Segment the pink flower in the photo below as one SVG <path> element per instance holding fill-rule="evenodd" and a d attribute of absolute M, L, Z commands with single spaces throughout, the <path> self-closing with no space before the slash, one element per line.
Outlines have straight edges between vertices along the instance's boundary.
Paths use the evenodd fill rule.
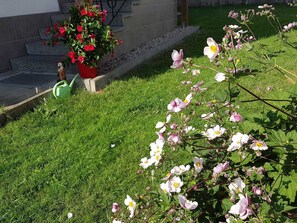
<path fill-rule="evenodd" d="M 251 147 L 252 149 L 256 151 L 259 150 L 267 150 L 268 148 L 266 144 L 262 141 L 258 140 L 253 140 Z"/>
<path fill-rule="evenodd" d="M 113 203 L 112 208 L 112 212 L 115 213 L 119 211 L 120 209 L 118 204 L 117 203 Z"/>
<path fill-rule="evenodd" d="M 258 196 L 262 195 L 263 191 L 262 192 L 261 188 L 254 186 L 252 189 L 253 193 Z"/>
<path fill-rule="evenodd" d="M 175 50 L 174 49 L 171 55 L 173 62 L 172 66 L 170 67 L 173 68 L 181 68 L 183 64 L 183 51 L 184 50 L 180 49 L 180 52 L 179 52 Z"/>
<path fill-rule="evenodd" d="M 229 162 L 227 161 L 224 163 L 220 163 L 215 167 L 213 169 L 213 174 L 218 174 L 225 171 L 229 168 Z"/>
<path fill-rule="evenodd" d="M 230 119 L 228 119 L 232 122 L 241 122 L 242 120 L 242 116 L 239 114 L 235 112 L 234 111 L 231 115 Z"/>
<path fill-rule="evenodd" d="M 170 102 L 170 104 L 168 104 L 167 109 L 172 112 L 177 112 L 175 113 L 182 111 L 180 110 L 184 110 L 187 106 L 187 104 L 180 99 L 178 98 L 175 99 Z"/>
<path fill-rule="evenodd" d="M 179 144 L 177 143 L 181 143 L 181 138 L 179 134 L 171 134 L 168 138 L 168 140 L 169 144 L 174 145 Z"/>
<path fill-rule="evenodd" d="M 236 204 L 232 206 L 229 212 L 230 213 L 235 215 L 239 215 L 240 219 L 244 220 L 249 217 L 248 216 L 252 214 L 252 210 L 250 206 L 251 202 L 249 197 L 246 195 L 245 197 L 243 194 L 239 194 L 240 199 Z"/>
<path fill-rule="evenodd" d="M 197 208 L 198 204 L 196 201 L 192 202 L 192 201 L 187 200 L 185 196 L 180 195 L 178 196 L 179 202 L 179 203 L 181 206 L 182 207 L 189 210 L 193 210 Z"/>

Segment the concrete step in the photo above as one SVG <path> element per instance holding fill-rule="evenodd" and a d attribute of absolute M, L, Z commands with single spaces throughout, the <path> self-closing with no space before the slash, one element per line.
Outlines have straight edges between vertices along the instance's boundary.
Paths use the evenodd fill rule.
<path fill-rule="evenodd" d="M 46 34 L 47 28 L 43 28 L 38 30 L 39 34 L 41 40 L 49 40 L 50 37 L 51 36 Z M 111 25 L 110 27 L 113 32 L 116 33 L 123 31 L 126 28 L 123 25 L 119 26 Z"/>
<path fill-rule="evenodd" d="M 61 5 L 61 11 L 65 14 L 69 13 L 69 9 L 75 4 L 72 3 L 65 3 Z"/>
<path fill-rule="evenodd" d="M 46 34 L 47 30 L 47 28 L 42 28 L 38 30 L 39 35 L 41 40 L 48 40 L 50 37 L 51 36 Z"/>
<path fill-rule="evenodd" d="M 47 45 L 46 41 L 37 41 L 35 42 L 30 42 L 25 44 L 26 49 L 28 54 L 35 55 L 58 55 L 60 56 L 67 55 L 68 51 L 69 51 L 67 47 L 62 43 L 59 43 L 53 47 Z"/>
<path fill-rule="evenodd" d="M 122 26 L 123 24 L 123 16 L 128 16 L 131 14 L 127 12 L 128 13 L 121 13 L 116 15 L 112 22 L 112 25 L 117 26 Z M 59 21 L 62 21 L 68 19 L 70 16 L 70 14 L 59 14 L 51 16 L 51 20 L 53 25 Z M 112 19 L 112 14 L 108 12 L 107 15 L 107 23 L 109 24 Z"/>
<path fill-rule="evenodd" d="M 67 20 L 70 16 L 69 14 L 59 14 L 55 15 L 52 15 L 51 17 L 51 21 L 53 25 L 57 23 L 59 21 Z"/>
<path fill-rule="evenodd" d="M 59 56 L 54 56 L 34 55 L 28 55 L 26 56 L 25 56 L 13 59 L 10 60 L 11 66 L 13 71 L 21 71 L 34 72 L 57 73 L 58 68 L 57 66 L 58 62 L 62 61 L 63 57 Z M 66 67 L 66 73 L 77 73 L 77 69 L 76 65 L 71 65 L 68 67 Z"/>

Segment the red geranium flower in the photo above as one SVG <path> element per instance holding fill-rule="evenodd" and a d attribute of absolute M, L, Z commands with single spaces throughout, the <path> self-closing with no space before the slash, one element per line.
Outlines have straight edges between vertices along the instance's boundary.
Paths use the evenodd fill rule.
<path fill-rule="evenodd" d="M 79 56 L 78 58 L 78 62 L 79 60 L 82 64 L 83 63 L 85 58 L 83 56 Z"/>
<path fill-rule="evenodd" d="M 95 47 L 93 44 L 89 44 L 89 45 L 84 46 L 84 50 L 87 51 L 92 51 L 96 48 Z"/>
<path fill-rule="evenodd" d="M 76 36 L 76 40 L 81 40 L 83 38 L 82 35 L 83 34 L 77 34 Z"/>
<path fill-rule="evenodd" d="M 83 26 L 79 25 L 77 27 L 77 31 L 80 32 L 84 31 L 83 30 Z"/>
<path fill-rule="evenodd" d="M 66 29 L 63 27 L 59 27 L 59 32 L 61 36 L 65 36 Z"/>
<path fill-rule="evenodd" d="M 69 54 L 68 55 L 71 60 L 72 63 L 75 63 L 76 59 L 76 55 L 75 52 L 71 51 L 67 53 Z"/>
<path fill-rule="evenodd" d="M 93 12 L 89 12 L 86 14 L 90 17 L 95 17 L 95 13 Z"/>
<path fill-rule="evenodd" d="M 80 13 L 82 16 L 87 15 L 87 11 L 83 8 L 84 9 L 81 9 Z"/>

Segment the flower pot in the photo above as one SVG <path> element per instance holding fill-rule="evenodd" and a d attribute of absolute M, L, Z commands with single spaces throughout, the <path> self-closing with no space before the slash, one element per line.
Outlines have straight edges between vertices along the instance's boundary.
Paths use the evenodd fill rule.
<path fill-rule="evenodd" d="M 78 68 L 81 78 L 93 78 L 97 76 L 98 74 L 98 67 L 91 67 L 88 65 L 83 64 L 78 61 Z"/>

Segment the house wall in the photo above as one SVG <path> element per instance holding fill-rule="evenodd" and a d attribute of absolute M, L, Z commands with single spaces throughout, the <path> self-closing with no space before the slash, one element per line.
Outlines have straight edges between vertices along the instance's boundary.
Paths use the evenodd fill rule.
<path fill-rule="evenodd" d="M 124 18 L 125 31 L 121 32 L 115 34 L 117 38 L 121 38 L 123 40 L 123 44 L 121 46 L 117 46 L 115 51 L 117 55 L 130 50 L 141 44 L 175 29 L 177 26 L 177 0 L 137 0 L 138 3 L 133 6 L 132 13 L 131 17 Z"/>
<path fill-rule="evenodd" d="M 58 0 L 0 0 L 0 34 L 0 72 L 6 71 L 10 69 L 9 59 L 18 57 L 26 55 L 25 43 L 37 40 L 39 39 L 38 31 L 40 28 L 44 28 L 51 25 L 50 16 L 58 13 L 59 9 Z"/>
<path fill-rule="evenodd" d="M 50 12 L 59 11 L 59 7 L 58 0 L 0 0 L 0 6 L 1 4 L 0 11 L 0 18 L 5 17 L 34 14 L 45 13 Z"/>

